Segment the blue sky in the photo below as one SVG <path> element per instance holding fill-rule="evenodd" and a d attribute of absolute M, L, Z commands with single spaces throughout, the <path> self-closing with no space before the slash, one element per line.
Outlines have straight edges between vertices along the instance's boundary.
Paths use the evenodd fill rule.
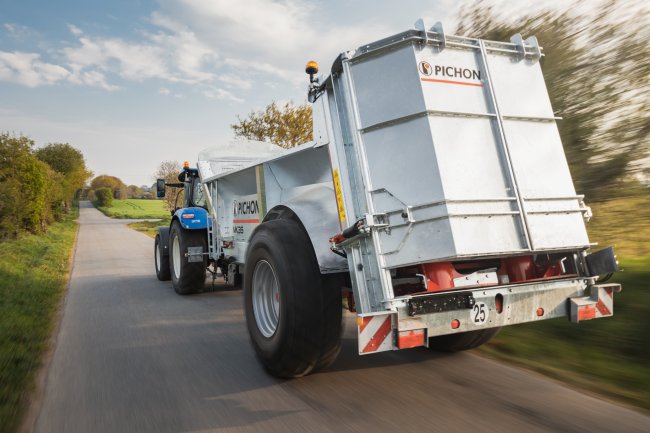
<path fill-rule="evenodd" d="M 152 184 L 155 168 L 162 160 L 195 161 L 199 150 L 233 137 L 229 125 L 253 110 L 260 109 L 274 100 L 304 103 L 307 79 L 304 73 L 305 61 L 315 59 L 326 71 L 338 53 L 409 28 L 419 16 L 431 23 L 440 20 L 449 28 L 453 28 L 460 2 L 451 0 L 427 1 L 316 0 L 312 1 L 280 0 L 115 0 L 109 1 L 81 0 L 0 0 L 0 130 L 29 136 L 40 146 L 50 142 L 67 142 L 83 151 L 88 165 L 95 173 L 118 176 L 128 184 Z M 497 7 L 512 13 L 534 7 L 562 4 L 560 0 L 517 2 L 493 0 Z"/>

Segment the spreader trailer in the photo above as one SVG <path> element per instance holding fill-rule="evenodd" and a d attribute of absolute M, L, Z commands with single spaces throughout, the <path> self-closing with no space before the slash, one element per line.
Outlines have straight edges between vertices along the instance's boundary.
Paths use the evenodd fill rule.
<path fill-rule="evenodd" d="M 247 326 L 254 348 L 267 369 L 278 376 L 297 377 L 331 364 L 340 350 L 341 304 L 356 314 L 360 355 L 421 346 L 450 351 L 469 349 L 487 342 L 502 326 L 561 317 L 576 322 L 613 315 L 613 295 L 621 286 L 601 283 L 606 275 L 619 270 L 611 247 L 591 254 L 585 224 L 591 214 L 574 188 L 539 62 L 544 53 L 534 37 L 513 36 L 509 43 L 446 35 L 439 23 L 428 29 L 420 19 L 413 29 L 338 55 L 328 75 L 317 77 L 317 64 L 308 62 L 309 99 L 313 104 L 313 141 L 286 151 L 272 150 L 269 144 L 247 143 L 247 151 L 237 157 L 235 143 L 202 152 L 197 166 L 209 212 L 207 254 L 200 249 L 181 251 L 183 261 L 207 256 L 205 263 L 221 268 L 231 282 L 242 275 Z M 255 145 L 265 154 L 253 161 Z"/>

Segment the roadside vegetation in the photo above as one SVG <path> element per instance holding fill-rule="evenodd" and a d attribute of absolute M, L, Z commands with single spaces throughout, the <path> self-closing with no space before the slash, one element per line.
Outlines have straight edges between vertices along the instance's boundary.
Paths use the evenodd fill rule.
<path fill-rule="evenodd" d="M 563 319 L 506 327 L 488 344 L 480 349 L 480 353 L 530 368 L 562 381 L 645 409 L 650 411 L 650 311 L 650 208 L 650 193 L 643 196 L 619 199 L 596 204 L 592 208 L 595 216 L 588 226 L 591 242 L 599 242 L 599 247 L 614 245 L 623 271 L 616 274 L 611 281 L 623 284 L 623 291 L 614 297 L 614 317 L 573 324 Z"/>
<path fill-rule="evenodd" d="M 155 219 L 155 221 L 141 221 L 130 223 L 127 225 L 137 231 L 142 232 L 152 238 L 155 238 L 156 231 L 156 227 L 161 226 L 169 225 L 171 218 L 170 212 L 167 209 L 167 203 L 163 200 L 139 200 L 135 199 L 121 200 L 117 200 L 110 198 L 103 198 L 103 193 L 98 189 L 95 204 L 96 208 L 108 216 L 113 218 L 128 219 Z"/>
<path fill-rule="evenodd" d="M 107 202 L 95 203 L 97 208 L 106 215 L 113 218 L 132 219 L 159 219 L 169 217 L 169 211 L 165 210 L 164 202 L 159 200 L 149 200 L 131 199 L 121 200 L 113 199 Z"/>
<path fill-rule="evenodd" d="M 16 431 L 33 388 L 34 377 L 41 365 L 52 331 L 55 316 L 68 278 L 76 233 L 78 210 L 74 202 L 79 190 L 92 174 L 86 167 L 82 153 L 67 143 L 50 143 L 38 149 L 29 137 L 0 133 L 0 433 Z"/>
<path fill-rule="evenodd" d="M 59 222 L 53 224 L 45 234 L 28 234 L 16 239 L 2 241 L 0 252 L 0 337 L 0 433 L 15 431 L 33 390 L 35 375 L 42 363 L 42 358 L 48 347 L 48 342 L 53 331 L 54 319 L 68 280 L 72 258 L 72 251 L 76 234 L 78 209 L 74 208 Z"/>
<path fill-rule="evenodd" d="M 128 224 L 129 227 L 135 230 L 143 233 L 152 238 L 155 238 L 157 232 L 156 228 L 160 226 L 165 226 L 169 227 L 171 221 L 171 217 L 169 215 L 164 219 L 156 221 L 144 221 L 136 222 Z"/>
<path fill-rule="evenodd" d="M 92 173 L 86 169 L 84 158 L 80 151 L 66 143 L 52 143 L 40 148 L 35 148 L 35 142 L 27 137 L 0 132 L 0 242 L 5 239 L 14 239 L 25 233 L 44 234 L 52 222 L 60 221 L 71 208 L 76 193 Z"/>

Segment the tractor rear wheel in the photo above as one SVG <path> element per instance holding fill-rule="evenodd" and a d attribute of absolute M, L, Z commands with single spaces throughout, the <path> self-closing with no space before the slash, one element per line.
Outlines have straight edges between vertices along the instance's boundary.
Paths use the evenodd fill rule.
<path fill-rule="evenodd" d="M 171 274 L 172 284 L 175 290 L 178 294 L 185 295 L 199 292 L 203 290 L 205 282 L 206 274 L 207 260 L 204 254 L 200 261 L 195 262 L 191 261 L 187 255 L 189 247 L 201 247 L 204 253 L 207 251 L 207 240 L 204 231 L 184 230 L 178 221 L 174 221 L 171 227 L 169 245 L 171 268 Z"/>

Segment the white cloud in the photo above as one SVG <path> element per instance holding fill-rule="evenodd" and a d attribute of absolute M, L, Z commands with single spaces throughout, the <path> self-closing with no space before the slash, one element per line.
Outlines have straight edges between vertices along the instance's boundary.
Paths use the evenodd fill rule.
<path fill-rule="evenodd" d="M 242 89 L 249 89 L 253 86 L 253 81 L 248 79 L 243 78 L 239 75 L 229 74 L 222 74 L 217 76 L 217 80 L 231 87 Z"/>
<path fill-rule="evenodd" d="M 39 54 L 33 53 L 0 51 L 0 80 L 13 82 L 24 85 L 28 87 L 37 87 L 43 85 L 50 85 L 68 79 L 71 74 L 68 70 L 58 65 L 42 61 Z"/>
<path fill-rule="evenodd" d="M 171 90 L 165 87 L 161 87 L 160 89 L 159 87 L 158 93 L 165 96 L 170 94 L 171 92 Z"/>
<path fill-rule="evenodd" d="M 120 39 L 115 38 L 105 39 L 84 37 L 79 37 L 80 46 L 64 48 L 62 53 L 73 70 L 78 71 L 90 68 L 96 68 L 100 70 L 114 72 L 127 80 L 141 81 L 148 78 L 165 78 L 171 75 L 164 60 L 164 53 L 161 47 L 157 47 L 152 45 L 128 43 Z"/>
<path fill-rule="evenodd" d="M 83 34 L 82 30 L 78 27 L 72 24 L 68 24 L 68 28 L 73 35 L 78 37 L 82 35 Z"/>
<path fill-rule="evenodd" d="M 4 23 L 3 26 L 9 36 L 15 40 L 20 41 L 24 41 L 29 39 L 37 35 L 35 31 L 28 27 L 19 24 L 13 23 Z"/>
<path fill-rule="evenodd" d="M 214 87 L 210 87 L 203 90 L 202 94 L 206 97 L 210 99 L 214 99 L 230 101 L 240 103 L 244 102 L 244 99 L 236 96 L 232 93 L 226 90 L 220 88 Z"/>
<path fill-rule="evenodd" d="M 151 22 L 159 26 L 160 30 L 154 33 L 142 32 L 143 39 L 137 42 L 114 37 L 106 38 L 89 36 L 73 25 L 69 25 L 70 31 L 78 38 L 77 45 L 61 49 L 61 53 L 73 71 L 82 71 L 91 70 L 114 74 L 126 80 L 138 82 L 149 79 L 153 79 L 190 84 L 214 81 L 216 75 L 210 70 L 218 56 L 215 51 L 197 39 L 196 35 L 186 27 L 154 14 Z"/>
<path fill-rule="evenodd" d="M 213 0 L 208 2 L 199 0 L 179 0 L 180 6 L 186 9 L 192 17 L 198 19 L 196 23 L 204 31 L 208 28 L 216 31 L 223 36 L 228 36 L 227 41 L 238 40 L 238 48 L 247 47 L 260 50 L 271 46 L 274 52 L 290 53 L 304 48 L 309 35 L 313 34 L 313 21 L 311 14 L 314 8 L 305 2 L 285 1 L 251 0 L 244 2 L 236 0 Z"/>
<path fill-rule="evenodd" d="M 74 84 L 90 86 L 91 87 L 99 87 L 109 91 L 119 90 L 119 86 L 108 84 L 106 77 L 102 72 L 94 70 L 90 71 L 76 71 L 69 76 L 68 81 Z"/>
<path fill-rule="evenodd" d="M 295 0 L 212 0 L 208 2 L 200 0 L 160 0 L 157 10 L 150 14 L 148 22 L 152 27 L 138 32 L 135 38 L 94 36 L 75 24 L 69 23 L 68 28 L 75 42 L 49 52 L 69 74 L 67 81 L 74 84 L 99 87 L 108 90 L 117 90 L 116 78 L 134 82 L 157 80 L 178 86 L 191 84 L 206 97 L 239 102 L 254 88 L 289 85 L 296 92 L 305 84 L 304 65 L 307 60 L 317 59 L 323 63 L 322 71 L 326 74 L 329 64 L 340 52 L 393 33 L 394 29 L 377 21 L 370 15 L 359 20 L 340 21 L 333 14 L 325 15 L 321 5 Z M 36 85 L 47 83 L 45 79 L 26 80 Z"/>

